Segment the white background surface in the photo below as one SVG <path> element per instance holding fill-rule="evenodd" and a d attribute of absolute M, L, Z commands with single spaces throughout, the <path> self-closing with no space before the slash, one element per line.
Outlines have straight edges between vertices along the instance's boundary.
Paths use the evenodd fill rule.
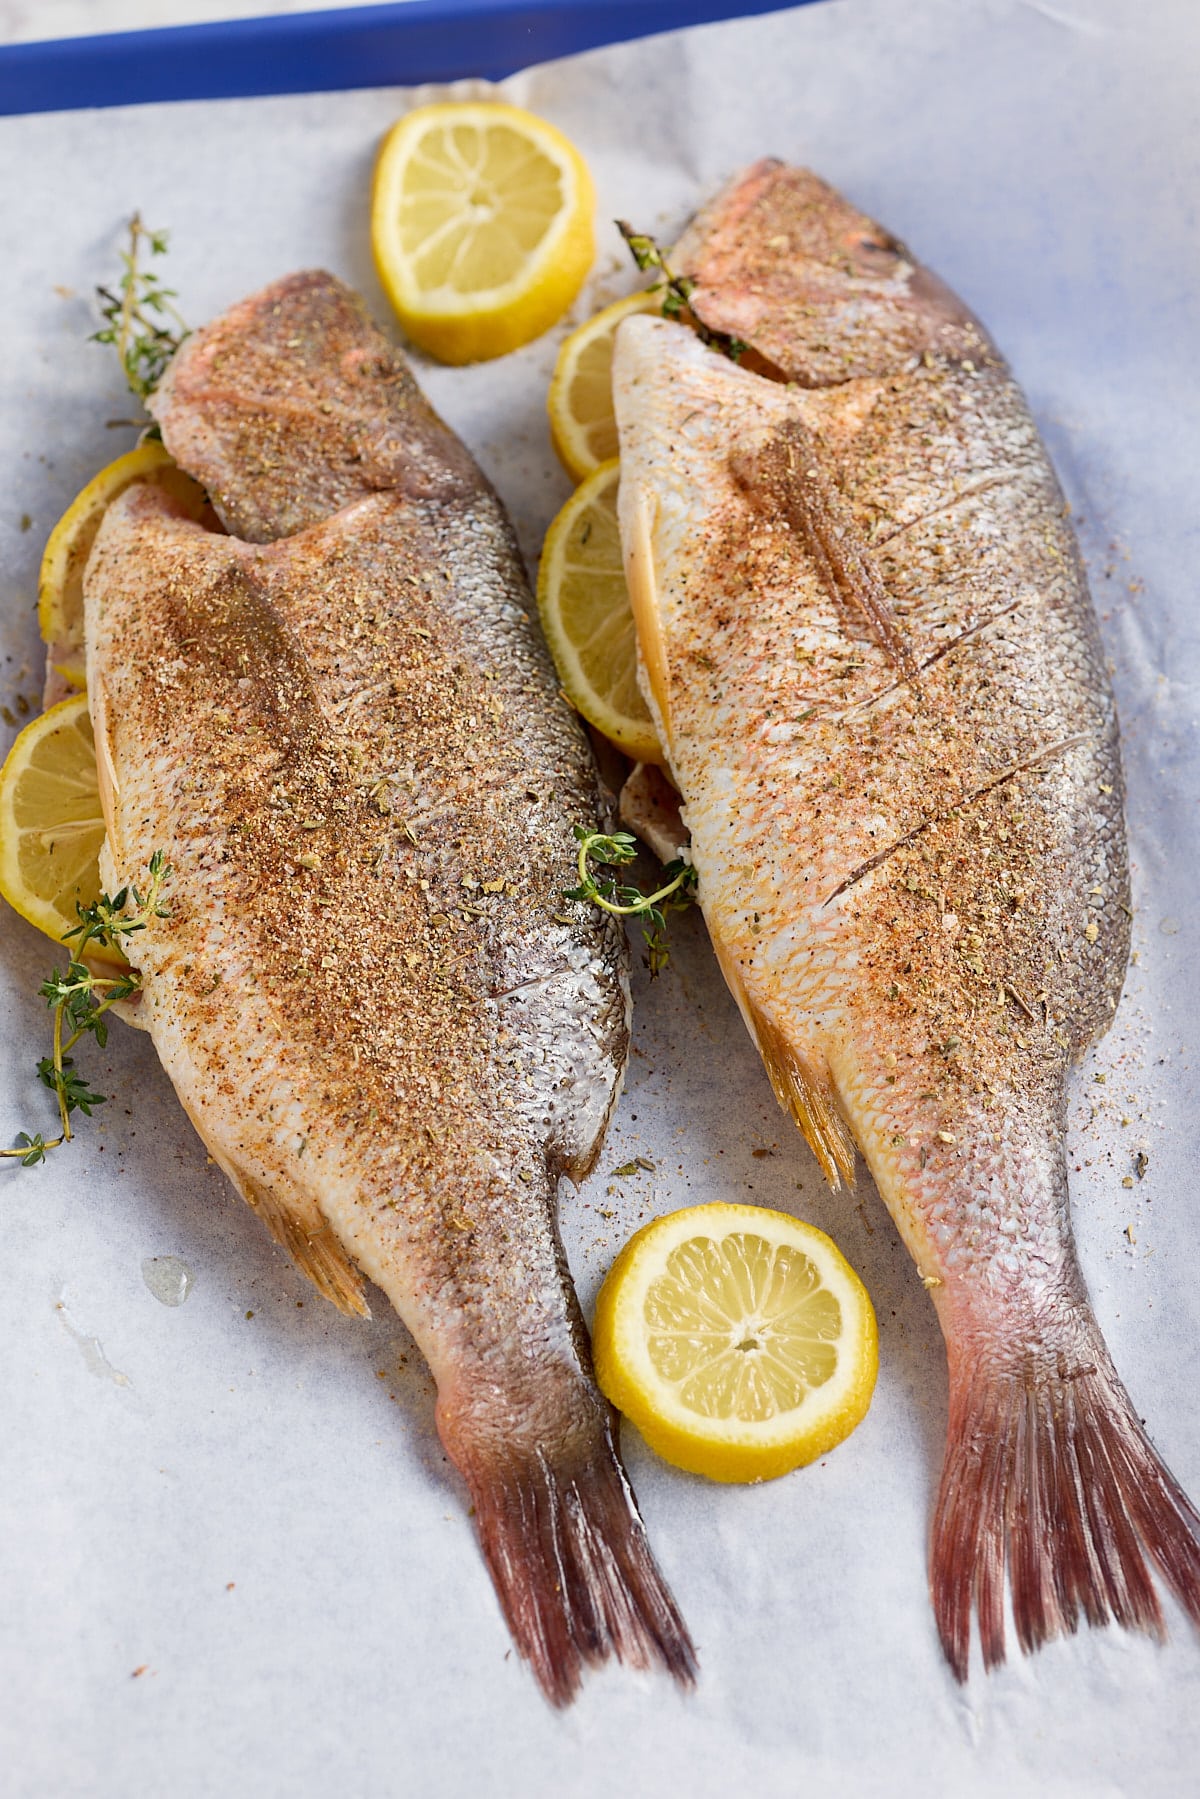
<path fill-rule="evenodd" d="M 338 1318 L 291 1269 L 204 1156 L 145 1040 L 121 1029 L 88 1065 L 112 1100 L 74 1147 L 38 1171 L 0 1169 L 0 1788 L 14 1799 L 60 1796 L 658 1794 L 1184 1795 L 1200 1773 L 1200 1643 L 1173 1612 L 1171 1646 L 1088 1632 L 958 1691 L 941 1665 L 925 1589 L 926 1532 L 946 1415 L 942 1349 L 929 1303 L 869 1182 L 835 1200 L 773 1098 L 693 918 L 677 928 L 671 970 L 639 998 L 628 1088 L 598 1176 L 563 1199 L 564 1234 L 586 1308 L 619 1242 L 649 1212 L 724 1196 L 782 1206 L 830 1229 L 867 1281 L 881 1320 L 881 1380 L 869 1419 L 825 1464 L 754 1490 L 716 1488 L 663 1467 L 625 1430 L 625 1452 L 653 1542 L 699 1644 L 703 1680 L 694 1698 L 615 1669 L 594 1678 L 565 1717 L 547 1710 L 510 1649 L 462 1503 L 432 1430 L 432 1385 L 385 1301 L 370 1326 Z M 1195 110 L 1200 21 L 1187 1 L 846 0 L 603 53 L 513 80 L 505 91 L 568 128 L 594 166 L 604 219 L 626 215 L 666 234 L 732 169 L 766 151 L 809 162 L 905 238 L 983 315 L 1027 388 L 1076 510 L 1118 687 L 1129 781 L 1138 956 L 1114 1030 L 1072 1087 L 1073 1192 L 1082 1259 L 1108 1341 L 1159 1446 L 1187 1488 L 1200 1495 L 1194 1039 L 1200 630 L 1196 624 L 1200 143 Z M 11 709 L 38 690 L 34 582 L 43 538 L 78 486 L 132 438 L 104 424 L 130 410 L 106 353 L 88 344 L 90 285 L 111 273 L 124 219 L 135 206 L 174 234 L 169 268 L 194 322 L 293 267 L 322 262 L 360 287 L 383 318 L 365 236 L 369 170 L 378 136 L 409 100 L 395 91 L 0 120 L 6 254 L 0 265 L 0 697 Z M 419 370 L 433 397 L 500 486 L 531 557 L 567 486 L 550 452 L 542 408 L 554 339 L 485 370 Z M 51 1122 L 32 1074 L 48 1017 L 34 993 L 53 952 L 7 912 L 0 923 L 0 1134 Z M 146 1289 L 144 1257 L 183 1256 L 196 1278 L 186 1304 L 168 1310 Z M 596 278 L 577 315 L 629 284 L 607 226 Z M 639 1153 L 657 1172 L 618 1182 L 606 1172 Z M 1150 1154 L 1146 1180 L 1124 1188 L 1139 1146 Z"/>

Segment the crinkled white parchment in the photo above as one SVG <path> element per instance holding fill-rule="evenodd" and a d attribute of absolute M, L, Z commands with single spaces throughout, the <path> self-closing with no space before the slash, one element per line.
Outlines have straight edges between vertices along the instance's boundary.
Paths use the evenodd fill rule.
<path fill-rule="evenodd" d="M 547 1710 L 507 1640 L 462 1501 L 433 1433 L 430 1379 L 385 1303 L 370 1326 L 338 1318 L 300 1279 L 204 1156 L 145 1040 L 119 1028 L 93 1065 L 111 1100 L 73 1148 L 36 1173 L 0 1169 L 0 1784 L 11 1799 L 142 1794 L 275 1796 L 640 1795 L 1176 1795 L 1200 1773 L 1200 1643 L 1173 1611 L 1170 1647 L 1089 1631 L 957 1691 L 941 1663 L 926 1593 L 925 1540 L 945 1421 L 943 1355 L 929 1302 L 870 1184 L 834 1199 L 775 1103 L 694 919 L 675 927 L 671 970 L 639 995 L 631 1076 L 599 1173 L 564 1202 L 564 1232 L 585 1306 L 618 1244 L 650 1212 L 722 1196 L 787 1207 L 831 1230 L 868 1282 L 881 1322 L 881 1381 L 868 1421 L 827 1463 L 753 1490 L 717 1488 L 665 1468 L 626 1430 L 625 1452 L 655 1546 L 698 1640 L 703 1673 L 695 1696 L 616 1670 L 597 1676 L 565 1717 Z M 1135 872 L 1137 958 L 1114 1030 L 1072 1085 L 1073 1196 L 1082 1258 L 1108 1342 L 1168 1462 L 1200 1495 L 1200 1273 L 1194 1174 L 1200 655 L 1200 442 L 1200 14 L 1185 0 L 845 0 L 588 55 L 515 78 L 504 91 L 566 127 L 594 168 L 604 220 L 623 215 L 666 235 L 736 167 L 766 152 L 809 163 L 907 240 L 986 320 L 1027 389 L 1077 513 L 1121 703 Z M 174 232 L 169 269 L 196 322 L 291 268 L 322 263 L 357 284 L 384 317 L 366 240 L 368 181 L 378 136 L 412 98 L 395 90 L 0 120 L 4 247 L 0 263 L 0 697 L 13 714 L 38 691 L 34 579 L 45 534 L 82 481 L 132 439 L 105 421 L 128 413 L 111 360 L 86 342 L 89 288 L 112 269 L 123 220 L 134 207 Z M 509 501 L 530 558 L 568 486 L 552 457 L 542 407 L 557 334 L 494 366 L 418 372 Z M 0 926 L 2 1133 L 49 1118 L 31 1066 L 44 1043 L 46 943 L 6 913 Z M 144 1260 L 180 1256 L 195 1276 L 186 1304 L 167 1308 L 146 1286 Z M 607 224 L 597 272 L 574 317 L 632 283 Z M 608 1171 L 640 1154 L 656 1171 L 612 1179 Z"/>

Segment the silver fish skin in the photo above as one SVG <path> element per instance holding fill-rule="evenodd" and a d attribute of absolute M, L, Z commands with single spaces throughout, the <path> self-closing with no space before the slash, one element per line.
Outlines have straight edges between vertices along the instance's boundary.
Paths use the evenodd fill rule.
<path fill-rule="evenodd" d="M 620 324 L 613 370 L 621 456 L 620 519 L 646 692 L 683 801 L 705 918 L 720 962 L 775 1087 L 836 1187 L 863 1154 L 939 1312 L 950 1364 L 947 1449 L 932 1530 L 931 1589 L 943 1649 L 957 1677 L 966 1678 L 974 1611 L 985 1666 L 1003 1660 L 1006 1573 L 1021 1647 L 1105 1618 L 1161 1635 L 1153 1567 L 1200 1623 L 1200 1518 L 1151 1446 L 1100 1336 L 1071 1241 L 1065 1144 L 1067 1071 L 1113 1016 L 1129 952 L 1129 889 L 1116 715 L 1083 571 L 1060 490 L 1016 381 L 980 323 L 902 244 L 810 173 L 766 159 L 737 179 L 700 214 L 670 258 L 694 283 L 689 309 L 707 331 L 748 345 L 738 367 L 679 323 L 637 315 Z"/>
<path fill-rule="evenodd" d="M 583 1666 L 611 1655 L 692 1678 L 693 1648 L 653 1559 L 613 1442 L 613 1415 L 593 1384 L 587 1336 L 556 1233 L 558 1179 L 592 1166 L 621 1084 L 628 1039 L 627 949 L 612 921 L 561 898 L 574 879 L 573 825 L 593 826 L 598 802 L 594 765 L 532 621 L 525 574 L 502 506 L 465 449 L 425 402 L 406 364 L 340 282 L 320 272 L 295 275 L 244 301 L 184 344 L 153 402 L 167 448 L 208 491 L 227 534 L 191 522 L 159 486 L 135 485 L 108 510 L 85 575 L 88 678 L 108 836 L 102 867 L 108 890 L 141 881 L 156 850 L 171 864 L 167 915 L 129 942 L 144 988 L 140 1012 L 179 1096 L 213 1157 L 324 1294 L 345 1311 L 365 1313 L 364 1274 L 386 1293 L 427 1358 L 438 1385 L 437 1428 L 470 1493 L 482 1546 L 515 1641 L 555 1704 L 574 1695 Z"/>

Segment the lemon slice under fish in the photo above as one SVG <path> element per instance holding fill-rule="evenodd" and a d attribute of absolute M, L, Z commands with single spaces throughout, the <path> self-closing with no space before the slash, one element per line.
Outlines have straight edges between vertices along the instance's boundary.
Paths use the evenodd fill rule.
<path fill-rule="evenodd" d="M 0 772 L 0 893 L 22 916 L 57 942 L 79 922 L 76 907 L 93 903 L 102 891 L 97 858 L 106 833 L 98 789 L 94 741 L 86 694 L 68 698 L 30 722 L 17 737 Z M 88 958 L 121 963 L 117 952 L 89 945 Z"/>
<path fill-rule="evenodd" d="M 558 319 L 575 298 L 594 258 L 594 189 L 580 152 L 553 125 L 522 109 L 499 103 L 470 101 L 435 104 L 414 109 L 391 129 L 380 150 L 374 178 L 371 226 L 372 247 L 380 279 L 410 340 L 444 362 L 458 364 L 497 357 L 537 337 Z"/>
<path fill-rule="evenodd" d="M 624 571 L 616 507 L 620 463 L 615 459 L 604 464 L 585 480 L 551 523 L 543 548 L 538 581 L 538 602 L 543 628 L 565 692 L 581 714 L 632 759 L 662 765 L 664 758 L 647 706 L 637 685 L 637 642 Z"/>
<path fill-rule="evenodd" d="M 83 579 L 86 563 L 107 506 L 137 480 L 151 480 L 161 483 L 182 503 L 191 517 L 200 518 L 207 502 L 202 488 L 177 467 L 161 442 L 150 441 L 111 462 L 83 488 L 51 531 L 41 563 L 38 587 L 38 615 L 42 640 L 51 647 L 51 658 L 59 675 L 72 687 L 82 689 L 85 684 L 83 617 Z"/>
<path fill-rule="evenodd" d="M 612 363 L 616 328 L 623 319 L 635 313 L 659 310 L 662 295 L 651 288 L 628 296 L 594 314 L 562 342 L 548 394 L 547 405 L 553 446 L 565 468 L 575 481 L 582 481 L 602 463 L 618 456 L 618 438 L 612 395 Z"/>
<path fill-rule="evenodd" d="M 593 1338 L 597 1380 L 608 1398 L 636 1425 L 650 1446 L 674 1465 L 719 1481 L 742 1482 L 773 1478 L 811 1461 L 844 1440 L 866 1414 L 874 1388 L 878 1361 L 876 1316 L 861 1281 L 827 1235 L 776 1210 L 721 1203 L 686 1209 L 657 1219 L 636 1234 L 617 1257 L 598 1298 Z"/>

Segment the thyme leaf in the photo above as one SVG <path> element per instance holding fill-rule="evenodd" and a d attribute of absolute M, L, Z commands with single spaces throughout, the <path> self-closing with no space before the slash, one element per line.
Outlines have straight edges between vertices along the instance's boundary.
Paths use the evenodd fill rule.
<path fill-rule="evenodd" d="M 648 895 L 635 886 L 620 885 L 608 876 L 598 874 L 591 864 L 615 868 L 633 861 L 637 852 L 636 839 L 628 832 L 598 833 L 577 825 L 572 829 L 578 844 L 579 885 L 563 892 L 563 898 L 593 904 L 615 916 L 636 916 L 643 919 L 643 935 L 647 945 L 647 964 L 652 978 L 662 972 L 670 958 L 666 936 L 668 912 L 685 909 L 695 898 L 697 875 L 694 866 L 680 858 L 668 863 L 663 870 L 665 885 Z"/>
<path fill-rule="evenodd" d="M 47 1145 L 41 1133 L 30 1136 L 22 1131 L 17 1138 L 18 1149 L 3 1153 L 20 1156 L 22 1166 L 31 1167 L 44 1160 Z"/>
<path fill-rule="evenodd" d="M 123 974 L 101 975 L 93 973 L 84 960 L 89 947 L 121 951 L 121 940 L 169 913 L 161 893 L 172 872 L 159 851 L 149 861 L 149 881 L 144 891 L 135 886 L 124 888 L 113 898 L 103 894 L 89 906 L 76 905 L 79 923 L 64 935 L 64 941 L 75 940 L 66 970 L 56 969 L 40 984 L 39 993 L 53 1010 L 53 1052 L 37 1061 L 37 1078 L 55 1093 L 59 1111 L 59 1135 L 48 1140 L 43 1134 L 18 1133 L 15 1147 L 0 1150 L 0 1158 L 15 1158 L 26 1168 L 44 1161 L 47 1152 L 73 1139 L 70 1115 L 76 1111 L 90 1117 L 94 1108 L 106 1101 L 76 1069 L 71 1052 L 85 1035 L 93 1036 L 101 1048 L 107 1043 L 107 1011 L 140 989 L 141 977 L 131 968 Z"/>
<path fill-rule="evenodd" d="M 92 341 L 115 346 L 130 390 L 144 402 L 157 386 L 172 356 L 190 333 L 174 303 L 177 291 L 165 286 L 153 269 L 140 267 L 143 246 L 151 258 L 167 253 L 168 232 L 147 229 L 136 212 L 130 222 L 130 245 L 121 255 L 122 272 L 113 288 L 97 286 L 104 326 L 92 335 Z"/>

